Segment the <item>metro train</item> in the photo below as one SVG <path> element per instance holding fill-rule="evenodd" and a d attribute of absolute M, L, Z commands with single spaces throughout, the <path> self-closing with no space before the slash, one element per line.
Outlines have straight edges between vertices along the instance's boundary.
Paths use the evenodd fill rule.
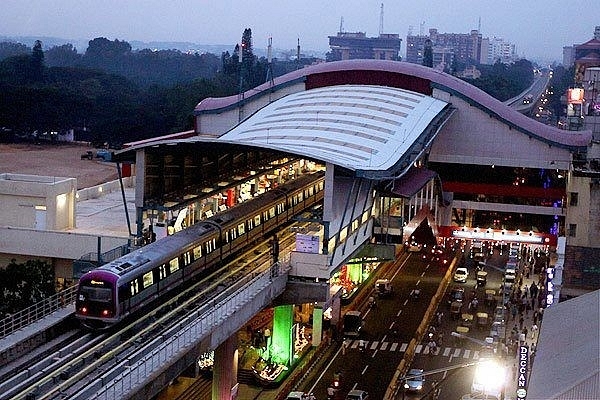
<path fill-rule="evenodd" d="M 268 236 L 278 227 L 292 219 L 295 215 L 323 199 L 324 172 L 317 172 L 303 175 L 280 186 L 188 228 L 149 244 L 83 275 L 79 281 L 75 305 L 75 315 L 85 327 L 96 330 L 106 329 L 153 301 L 215 266 L 246 246 Z"/>

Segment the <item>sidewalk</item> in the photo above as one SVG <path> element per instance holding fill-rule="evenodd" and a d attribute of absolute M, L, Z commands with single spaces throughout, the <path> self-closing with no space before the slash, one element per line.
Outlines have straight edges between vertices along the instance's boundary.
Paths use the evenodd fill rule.
<path fill-rule="evenodd" d="M 518 288 L 518 282 L 521 281 L 520 292 L 517 301 L 517 296 L 513 296 L 513 304 L 517 309 L 515 316 L 513 318 L 513 312 L 507 310 L 506 340 L 509 350 L 509 371 L 507 375 L 508 382 L 506 387 L 505 400 L 516 399 L 517 395 L 519 366 L 519 346 L 527 346 L 529 350 L 529 355 L 527 377 L 528 382 L 529 376 L 535 356 L 535 351 L 539 335 L 539 331 L 543 317 L 543 309 L 540 305 L 540 299 L 544 299 L 543 288 L 543 282 L 539 283 L 539 274 L 531 274 L 528 279 L 524 273 L 525 266 L 520 267 L 516 287 Z M 531 288 L 534 283 L 538 287 L 538 291 L 532 303 Z M 525 302 L 529 303 L 529 307 L 524 306 Z M 523 298 L 526 289 L 527 291 L 526 297 Z"/>

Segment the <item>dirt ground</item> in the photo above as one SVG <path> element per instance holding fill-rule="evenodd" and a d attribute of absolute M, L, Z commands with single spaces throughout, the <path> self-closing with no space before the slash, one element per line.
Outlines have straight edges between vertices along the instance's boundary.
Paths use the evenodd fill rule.
<path fill-rule="evenodd" d="M 108 181 L 118 179 L 115 163 L 101 161 L 97 159 L 81 159 L 81 155 L 92 150 L 96 155 L 96 149 L 85 145 L 63 144 L 52 145 L 12 144 L 6 144 L 0 143 L 0 174 L 5 173 L 73 178 L 77 178 L 77 188 L 80 189 L 93 186 Z"/>

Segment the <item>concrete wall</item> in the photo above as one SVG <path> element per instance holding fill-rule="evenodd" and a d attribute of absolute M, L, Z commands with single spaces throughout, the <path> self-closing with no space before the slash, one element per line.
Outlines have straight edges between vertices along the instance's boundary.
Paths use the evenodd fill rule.
<path fill-rule="evenodd" d="M 66 229 L 74 227 L 75 219 L 75 196 L 77 181 L 73 178 L 50 177 L 29 175 L 9 174 L 0 174 L 0 181 L 0 222 L 1 226 L 46 229 Z"/>
<path fill-rule="evenodd" d="M 196 116 L 196 129 L 198 134 L 217 137 L 225 133 L 237 125 L 240 121 L 240 111 L 238 107 L 231 107 L 233 108 L 213 113 L 207 113 Z M 270 103 L 292 93 L 300 92 L 305 90 L 305 82 L 299 82 L 279 88 L 275 92 L 265 91 L 259 95 L 244 99 L 242 110 L 242 120 L 247 118 Z"/>
<path fill-rule="evenodd" d="M 433 143 L 429 157 L 429 161 L 435 162 L 506 166 L 516 166 L 534 168 L 558 168 L 567 169 L 571 158 L 568 150 L 552 147 L 523 133 L 511 128 L 503 122 L 476 107 L 455 96 L 451 96 L 449 100 L 457 111 L 441 130 Z"/>
<path fill-rule="evenodd" d="M 101 235 L 80 234 L 68 232 L 50 231 L 41 231 L 25 228 L 0 227 L 0 254 L 5 254 L 12 255 L 17 254 L 30 257 L 43 257 L 75 260 L 90 252 L 96 252 L 99 236 L 101 241 L 101 251 L 104 252 L 128 243 L 128 238 Z"/>

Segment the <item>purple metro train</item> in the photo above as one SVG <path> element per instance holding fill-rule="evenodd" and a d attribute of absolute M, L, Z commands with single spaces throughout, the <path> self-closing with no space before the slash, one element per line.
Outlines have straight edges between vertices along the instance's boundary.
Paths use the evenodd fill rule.
<path fill-rule="evenodd" d="M 323 199 L 324 172 L 318 172 L 303 175 L 257 197 L 235 206 L 210 218 L 210 223 L 201 221 L 186 229 L 147 245 L 83 275 L 79 281 L 74 313 L 84 326 L 93 329 L 105 329 L 119 322 L 132 313 L 190 280 L 246 246 L 266 237 L 278 227 L 291 220 L 294 216 Z"/>

